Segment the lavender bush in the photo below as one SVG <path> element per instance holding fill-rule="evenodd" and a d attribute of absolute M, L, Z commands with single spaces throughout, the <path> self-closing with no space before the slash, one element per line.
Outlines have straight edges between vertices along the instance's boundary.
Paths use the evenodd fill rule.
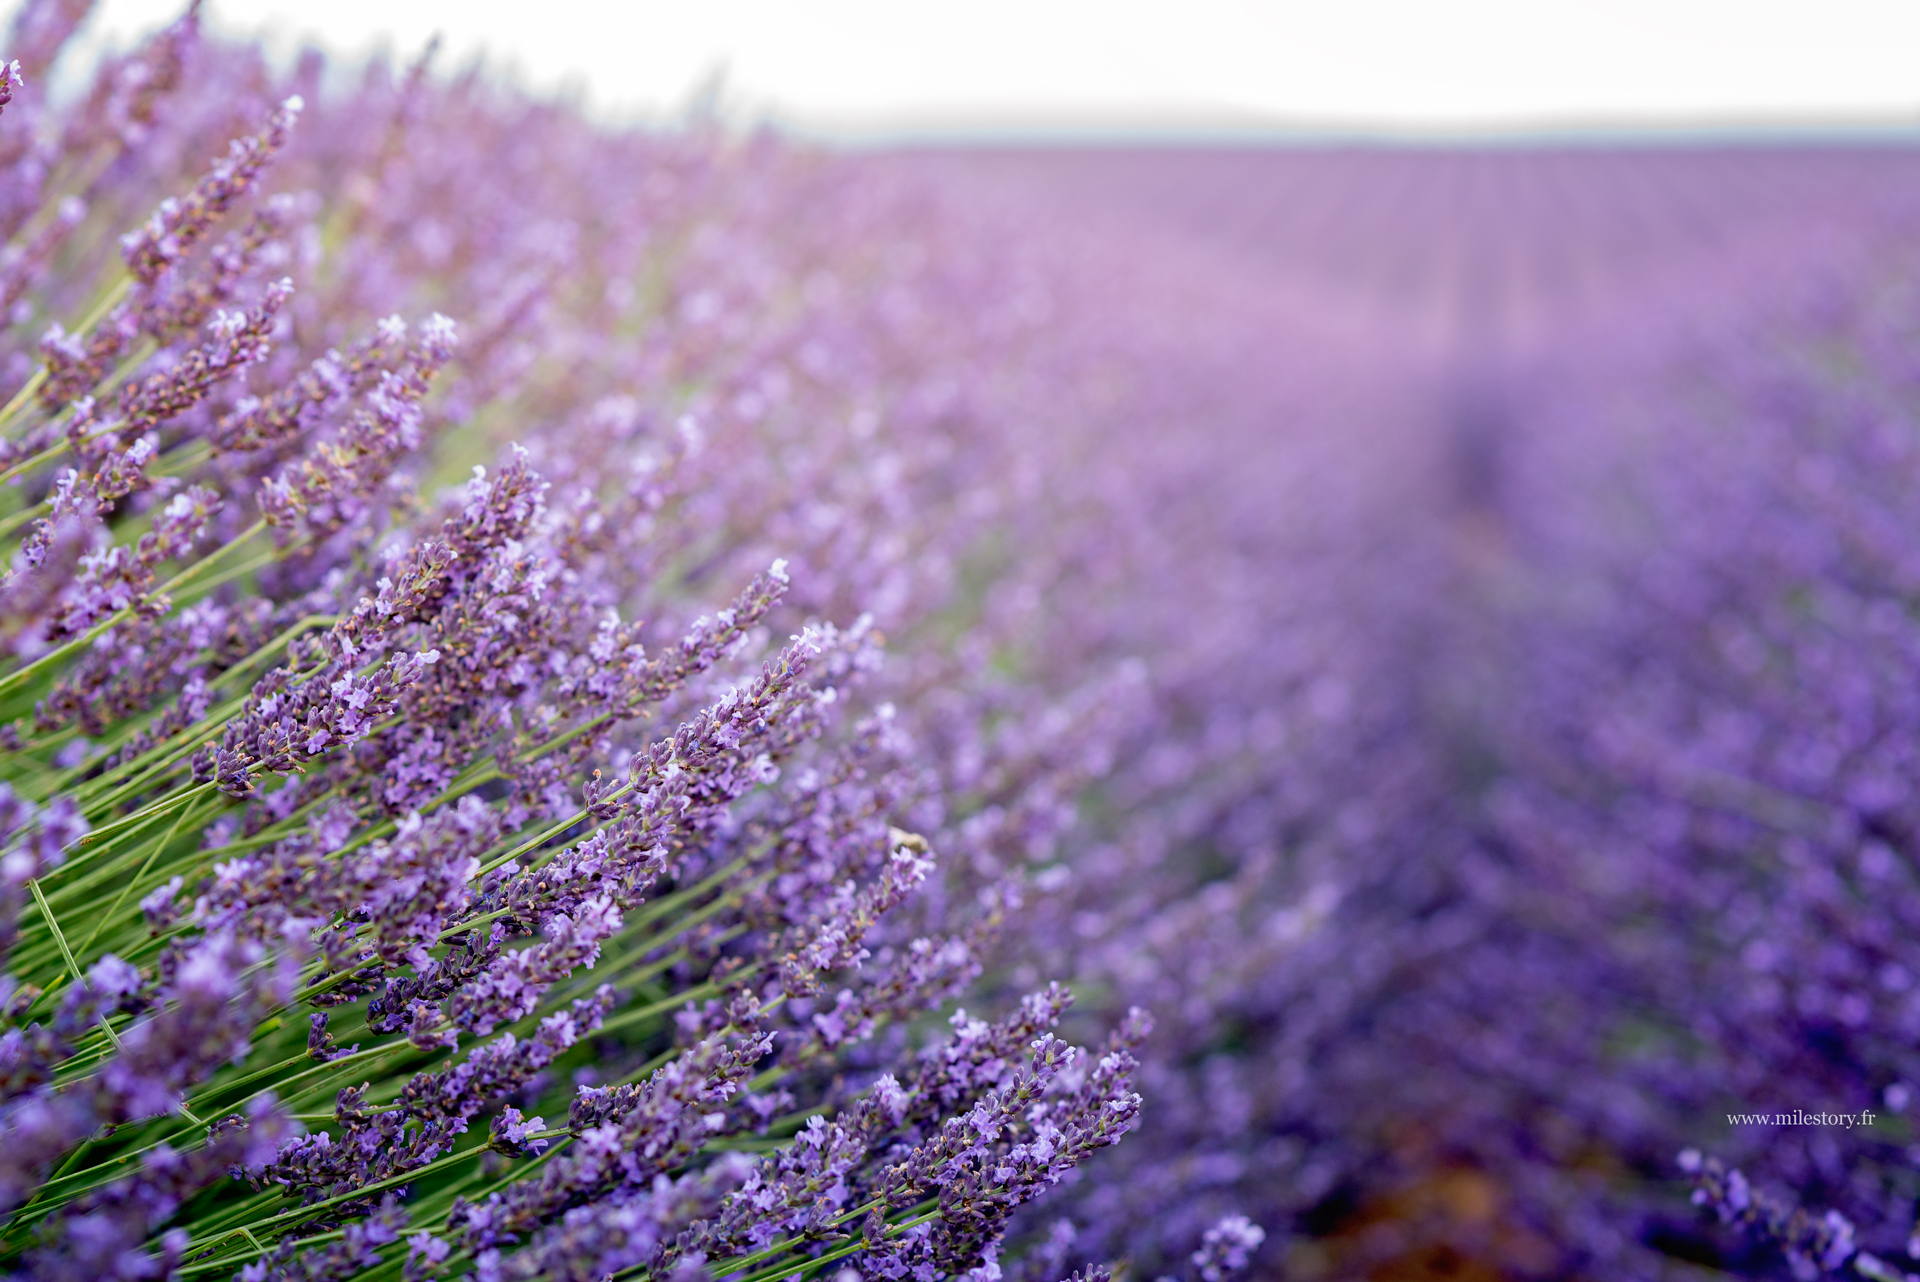
<path fill-rule="evenodd" d="M 1071 448 L 1030 445 L 1023 416 L 1073 417 L 1093 389 L 1090 356 L 1024 354 L 1047 305 L 1017 263 L 962 252 L 966 230 L 915 196 L 763 141 L 600 133 L 570 113 L 411 73 L 325 104 L 312 60 L 278 84 L 250 49 L 204 45 L 193 14 L 101 72 L 71 112 L 49 114 L 29 93 L 86 6 L 30 3 L 16 19 L 7 165 L 4 580 L 5 1084 L 5 1253 L 27 1277 L 534 1277 L 998 1274 L 1010 1216 L 1134 1127 L 1144 1011 L 1077 1023 L 1089 1046 L 1061 1040 L 1070 992 L 994 960 L 1087 781 L 1103 769 L 1136 677 L 1116 656 L 1039 654 L 1033 601 L 1096 534 L 1015 558 L 1016 539 L 1077 524 L 1097 497 L 1040 491 Z M 1188 1244 L 1197 1276 L 1240 1267 L 1260 1234 L 1238 1220 Z M 1104 1276 L 1102 1262 L 1057 1241 L 1020 1266 L 1034 1277 Z M 882 626 L 907 642 L 905 664 L 884 665 Z"/>

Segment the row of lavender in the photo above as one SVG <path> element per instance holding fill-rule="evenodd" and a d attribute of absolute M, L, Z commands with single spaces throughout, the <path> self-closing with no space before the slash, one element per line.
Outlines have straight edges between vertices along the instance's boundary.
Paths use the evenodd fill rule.
<path fill-rule="evenodd" d="M 1361 284 L 1345 310 L 1373 308 L 1359 362 L 1310 347 L 1314 320 L 1341 325 L 1337 296 L 1317 318 L 1236 305 L 1231 323 L 1251 328 L 1241 367 L 1214 371 L 1216 447 L 1252 480 L 1243 507 L 1216 493 L 1208 562 L 1188 576 L 1245 572 L 1230 610 L 1194 616 L 1188 631 L 1236 638 L 1161 687 L 1163 728 L 1197 708 L 1208 730 L 1179 742 L 1209 764 L 1172 777 L 1189 805 L 1148 806 L 1125 839 L 1214 880 L 1114 948 L 1070 947 L 1060 969 L 1122 977 L 1164 1010 L 1141 1132 L 1071 1197 L 1078 1215 L 1139 1256 L 1156 1252 L 1167 1206 L 1197 1222 L 1229 1205 L 1298 1234 L 1283 1258 L 1292 1273 L 1627 1277 L 1840 1272 L 1887 1280 L 1917 1269 L 1912 992 L 1914 650 L 1911 638 L 1915 161 L 1894 150 L 1705 159 L 1648 228 L 1688 205 L 1718 210 L 1719 246 L 1640 255 L 1635 280 L 1558 308 L 1552 282 L 1506 275 L 1502 254 L 1406 253 L 1408 272 L 1465 282 L 1464 294 L 1406 300 L 1402 322 Z M 965 161 L 963 179 L 1007 178 L 1058 199 L 1075 182 L 1129 214 L 1126 165 L 1137 164 L 1200 242 L 1309 159 L 1080 156 L 1081 175 L 1022 174 L 1019 156 Z M 1424 173 L 1429 210 L 1450 208 L 1442 172 L 1497 173 L 1516 195 L 1498 217 L 1525 242 L 1576 206 L 1604 228 L 1612 174 L 1680 176 L 1675 157 L 1551 156 L 1372 158 L 1378 189 Z M 1251 236 L 1228 225 L 1229 257 L 1251 277 L 1323 295 L 1306 277 L 1253 269 Z M 1281 353 L 1316 370 L 1305 402 L 1287 404 L 1271 370 Z M 1155 796 L 1145 755 L 1114 773 L 1130 797 Z M 1782 191 L 1822 170 L 1847 179 L 1846 190 Z M 1108 909 L 1112 890 L 1060 924 L 1061 937 Z M 1350 223 L 1383 217 L 1355 178 Z M 1571 177 L 1587 186 L 1543 201 L 1519 197 Z M 1449 240 L 1444 212 L 1407 239 Z M 1097 846 L 1085 866 L 1134 875 Z M 1454 336 L 1436 352 L 1433 316 L 1446 313 Z M 1190 282 L 1209 266 L 1197 253 L 1174 269 Z M 1236 635 L 1232 619 L 1258 610 L 1260 627 Z"/>
<path fill-rule="evenodd" d="M 1611 317 L 1583 318 L 1508 365 L 1487 361 L 1427 421 L 1453 445 L 1435 464 L 1443 495 L 1411 519 L 1446 550 L 1430 581 L 1404 617 L 1426 632 L 1403 721 L 1416 771 L 1379 774 L 1352 797 L 1403 821 L 1345 861 L 1325 955 L 1295 949 L 1269 975 L 1266 1055 L 1298 1047 L 1306 1069 L 1255 1088 L 1260 1133 L 1297 1137 L 1302 1161 L 1284 1199 L 1244 1202 L 1258 1216 L 1322 1231 L 1295 1267 L 1545 1276 L 1854 1275 L 1889 1282 L 1920 1270 L 1913 1011 L 1915 672 L 1913 524 L 1916 320 L 1912 249 L 1911 160 L 1890 155 L 1885 183 L 1838 236 L 1778 237 L 1765 257 L 1698 255 L 1629 293 Z"/>
<path fill-rule="evenodd" d="M 1105 341 L 1041 342 L 1062 303 L 1045 280 L 913 191 L 763 142 L 612 134 L 472 81 L 369 80 L 322 108 L 317 59 L 278 84 L 250 50 L 203 45 L 192 15 L 101 75 L 71 112 L 49 114 L 16 77 L 5 120 L 5 584 L 5 1006 L 4 1253 L 32 1277 L 586 1277 L 699 1272 L 772 1280 L 841 1266 L 889 1277 L 996 1274 L 1009 1215 L 1133 1127 L 1144 1011 L 1060 1026 L 1072 999 L 1012 946 L 1071 878 L 1056 849 L 1085 792 L 1153 713 L 1120 605 L 1133 555 L 1112 536 L 1149 482 L 1091 448 L 1141 413 L 1131 364 Z M 1167 1241 L 1207 1278 L 1244 1263 L 1260 1232 L 1232 1215 Z M 85 5 L 28 4 L 12 36 L 27 77 L 49 65 Z M 1102 1245 L 1049 1226 L 1019 1267 L 1035 1279 L 1066 1275 Z M 967 992 L 991 1017 L 932 1015 Z"/>
<path fill-rule="evenodd" d="M 1543 405 L 1515 460 L 1510 516 L 1524 588 L 1495 611 L 1507 632 L 1499 654 L 1522 678 L 1505 682 L 1485 731 L 1512 768 L 1485 792 L 1478 822 L 1527 887 L 1525 917 L 1547 960 L 1527 984 L 1544 1011 L 1543 988 L 1607 995 L 1529 1022 L 1544 1064 L 1577 1067 L 1587 1087 L 1556 1105 L 1648 1176 L 1693 1174 L 1697 1200 L 1747 1232 L 1699 1233 L 1678 1216 L 1641 1213 L 1642 1237 L 1689 1257 L 1752 1269 L 1897 1278 L 1920 1267 L 1912 1122 L 1907 1114 L 1916 1078 L 1913 938 L 1916 740 L 1913 523 L 1916 318 L 1909 219 L 1900 221 L 1772 296 L 1750 321 L 1616 362 L 1607 390 Z"/>

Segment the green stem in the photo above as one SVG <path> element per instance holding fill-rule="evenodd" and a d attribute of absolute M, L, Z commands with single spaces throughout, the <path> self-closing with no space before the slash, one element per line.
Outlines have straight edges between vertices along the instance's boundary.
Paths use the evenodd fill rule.
<path fill-rule="evenodd" d="M 36 674 L 93 642 L 133 614 L 133 606 L 117 611 L 82 635 L 52 650 L 30 663 L 0 678 L 0 696 L 10 693 Z M 264 520 L 258 520 L 229 542 L 179 573 L 149 596 L 154 597 L 167 595 L 200 577 L 228 552 L 240 546 L 267 527 Z"/>
<path fill-rule="evenodd" d="M 708 1274 L 715 1277 L 729 1276 L 817 1239 L 802 1235 L 773 1244 L 747 1256 L 730 1258 L 708 1264 Z M 937 1204 L 930 1199 L 906 1210 L 909 1216 L 919 1215 L 891 1227 L 887 1236 L 893 1237 L 938 1215 Z M 878 1204 L 876 1200 L 864 1203 L 828 1221 L 822 1228 L 833 1228 L 852 1221 L 874 1210 Z M 617 1278 L 637 1277 L 644 1269 L 644 1265 L 613 1275 Z M 801 1268 L 821 1263 L 840 1256 L 832 1255 L 807 1260 L 801 1263 Z M 864 1247 L 864 1240 L 857 1240 L 839 1253 L 846 1254 Z M 752 1275 L 758 1280 L 767 1275 Z"/>
<path fill-rule="evenodd" d="M 276 1088 L 284 1089 L 306 1078 L 336 1070 L 350 1064 L 359 1063 L 404 1050 L 416 1049 L 403 1039 L 397 1042 L 387 1043 L 342 1055 L 326 1062 L 316 1064 L 279 1082 L 270 1084 L 225 1108 L 210 1111 L 231 1112 L 241 1108 Z M 211 1102 L 231 1092 L 269 1079 L 302 1061 L 303 1056 L 256 1071 L 234 1081 L 211 1086 L 202 1091 L 192 1102 L 196 1108 L 208 1109 Z M 290 1102 L 292 1097 L 283 1095 L 283 1099 Z"/>
<path fill-rule="evenodd" d="M 604 1035 L 655 1018 L 678 1005 L 716 995 L 724 989 L 710 980 L 656 1002 L 624 1012 L 619 1016 L 603 1023 L 598 1033 Z M 728 980 L 745 979 L 762 967 L 748 966 L 730 976 Z"/>
<path fill-rule="evenodd" d="M 76 986 L 84 983 L 83 974 L 50 907 L 40 887 L 38 879 L 29 879 L 27 884 L 46 921 L 72 976 L 73 982 Z M 102 1014 L 99 1019 L 100 1027 L 104 1030 L 116 1053 L 122 1049 L 118 1035 L 111 1026 L 106 1015 Z"/>
<path fill-rule="evenodd" d="M 554 824 L 493 860 L 483 864 L 476 876 L 480 878 L 544 844 L 549 840 L 590 816 L 590 812 L 584 809 L 565 819 Z"/>
<path fill-rule="evenodd" d="M 179 792 L 171 793 L 124 817 L 96 827 L 80 839 L 79 846 L 84 847 L 99 841 L 104 836 L 131 828 L 143 827 L 153 820 L 213 791 L 217 785 L 211 782 L 195 785 Z M 72 867 L 79 860 L 70 860 L 66 867 Z M 109 846 L 100 847 L 101 852 L 113 847 Z M 117 793 L 114 800 L 122 799 Z"/>
<path fill-rule="evenodd" d="M 46 369 L 44 365 L 38 368 L 0 411 L 0 426 L 7 424 L 23 409 L 46 381 L 48 376 Z M 51 453 L 43 452 L 0 474 L 0 484 L 28 467 L 35 465 L 46 457 L 53 457 L 59 451 L 55 449 Z"/>
<path fill-rule="evenodd" d="M 236 1252 L 213 1259 L 190 1261 L 179 1266 L 172 1276 L 181 1277 L 236 1271 L 238 1267 L 270 1254 L 270 1248 L 263 1247 L 245 1227 L 239 1227 L 218 1235 L 214 1240 L 215 1244 L 233 1236 L 242 1235 L 253 1245 L 253 1252 Z M 345 1236 L 344 1230 L 335 1230 L 300 1238 L 301 1246 L 319 1245 L 338 1240 Z"/>
<path fill-rule="evenodd" d="M 172 842 L 179 832 L 186 815 L 191 812 L 192 807 L 183 807 L 164 836 L 158 839 L 138 873 L 123 886 L 108 911 L 97 918 L 94 926 L 81 946 L 82 953 L 89 949 L 104 925 L 116 917 L 128 894 L 146 877 L 154 862 Z"/>

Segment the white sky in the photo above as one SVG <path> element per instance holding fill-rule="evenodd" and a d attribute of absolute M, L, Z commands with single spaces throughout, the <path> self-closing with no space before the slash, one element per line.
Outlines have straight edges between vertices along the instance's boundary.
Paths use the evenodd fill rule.
<path fill-rule="evenodd" d="M 720 67 L 725 69 L 724 114 L 743 121 L 771 118 L 811 132 L 860 136 L 904 133 L 1109 130 L 1238 131 L 1271 128 L 1507 128 L 1770 124 L 1920 124 L 1920 0 L 1267 0 L 945 0 L 600 0 L 485 0 L 432 4 L 401 0 L 209 0 L 210 25 L 232 33 L 263 33 L 284 54 L 304 37 L 337 54 L 363 54 L 382 42 L 406 59 L 437 31 L 445 37 L 439 67 L 450 69 L 481 50 L 538 89 L 575 88 L 600 112 L 667 116 Z M 170 18 L 184 0 L 104 0 L 92 43 L 124 44 Z"/>

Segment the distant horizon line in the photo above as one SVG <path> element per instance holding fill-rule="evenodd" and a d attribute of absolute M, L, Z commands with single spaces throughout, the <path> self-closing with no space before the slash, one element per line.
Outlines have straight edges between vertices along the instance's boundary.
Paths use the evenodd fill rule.
<path fill-rule="evenodd" d="M 1548 111 L 1506 119 L 1417 120 L 1385 114 L 1379 117 L 1267 113 L 1210 108 L 1120 109 L 1001 108 L 979 111 L 930 109 L 871 113 L 804 112 L 743 95 L 696 99 L 666 111 L 593 102 L 585 94 L 530 86 L 509 73 L 504 79 L 518 91 L 547 101 L 574 99 L 586 117 L 609 127 L 672 128 L 706 122 L 742 136 L 765 130 L 806 143 L 845 150 L 881 150 L 901 147 L 1198 146 L 1281 146 L 1488 147 L 1648 145 L 1658 146 L 1893 145 L 1920 143 L 1920 104 L 1899 110 L 1810 112 L 1762 109 L 1713 111 L 1663 118 L 1655 114 Z"/>
<path fill-rule="evenodd" d="M 1231 125 L 1100 122 L 1094 123 L 934 122 L 893 125 L 823 125 L 770 114 L 764 117 L 720 121 L 721 127 L 747 134 L 764 129 L 794 140 L 839 150 L 862 151 L 907 148 L 1009 148 L 1085 147 L 1095 149 L 1136 147 L 1213 148 L 1251 147 L 1444 149 L 1458 147 L 1521 149 L 1538 146 L 1595 147 L 1911 146 L 1920 143 L 1920 117 L 1897 120 L 1736 120 L 1701 122 L 1544 121 L 1491 124 L 1362 123 Z M 604 120 L 607 124 L 662 127 L 678 122 L 637 116 Z"/>

